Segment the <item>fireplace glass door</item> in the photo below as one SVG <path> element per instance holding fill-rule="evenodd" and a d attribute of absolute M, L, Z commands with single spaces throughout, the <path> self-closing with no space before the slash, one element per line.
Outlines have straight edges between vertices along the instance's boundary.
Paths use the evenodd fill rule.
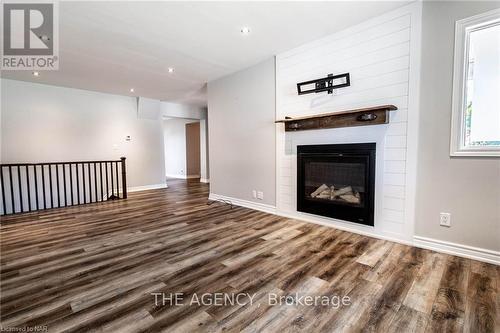
<path fill-rule="evenodd" d="M 375 144 L 348 144 L 346 145 L 330 145 L 298 146 L 298 160 L 297 187 L 298 191 L 297 206 L 299 211 L 325 216 L 373 226 L 374 187 L 375 167 Z"/>
<path fill-rule="evenodd" d="M 305 195 L 305 199 L 320 202 L 335 202 L 336 204 L 362 207 L 365 205 L 366 185 L 366 171 L 365 162 L 358 159 L 364 160 L 367 158 L 359 157 L 352 157 L 340 158 L 335 156 L 329 157 L 326 156 L 322 158 L 306 158 L 304 165 L 305 172 L 304 177 Z"/>

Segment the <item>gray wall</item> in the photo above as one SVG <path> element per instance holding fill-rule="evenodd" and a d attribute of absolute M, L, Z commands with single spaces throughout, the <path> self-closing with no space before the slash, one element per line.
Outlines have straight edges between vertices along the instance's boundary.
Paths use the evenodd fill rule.
<path fill-rule="evenodd" d="M 209 156 L 211 193 L 272 205 L 275 206 L 275 68 L 274 57 L 266 61 L 247 69 L 208 83 Z M 252 190 L 264 191 L 264 200 L 252 199 Z"/>
<path fill-rule="evenodd" d="M 500 7 L 500 2 L 435 2 L 425 1 L 423 5 L 423 22 L 421 80 L 419 145 L 416 218 L 416 235 L 499 251 L 500 247 L 500 159 L 476 158 L 450 158 L 449 151 L 452 93 L 452 80 L 455 21 L 467 17 Z M 448 212 L 452 214 L 452 228 L 439 227 L 439 212 Z"/>
<path fill-rule="evenodd" d="M 127 157 L 128 186 L 132 187 L 165 183 L 162 125 L 160 119 L 146 119 L 138 116 L 136 98 L 25 82 L 1 79 L 1 163 L 16 162 L 34 162 L 117 159 L 121 156 Z M 131 135 L 131 141 L 125 141 L 127 135 Z"/>

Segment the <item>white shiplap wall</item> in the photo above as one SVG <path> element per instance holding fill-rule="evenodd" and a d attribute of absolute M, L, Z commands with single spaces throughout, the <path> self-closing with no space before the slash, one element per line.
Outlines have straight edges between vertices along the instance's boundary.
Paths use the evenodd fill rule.
<path fill-rule="evenodd" d="M 409 242 L 413 235 L 414 188 L 418 115 L 418 77 L 421 4 L 415 3 L 370 20 L 346 30 L 278 55 L 276 59 L 276 104 L 277 120 L 289 116 L 302 116 L 386 104 L 395 104 L 399 109 L 391 114 L 390 124 L 384 125 L 285 133 L 282 124 L 277 124 L 277 211 L 282 214 L 310 220 L 385 238 Z M 377 142 L 375 227 L 366 227 L 351 223 L 296 212 L 296 145 L 304 144 L 354 143 L 360 142 Z M 340 89 L 331 95 L 322 93 L 297 96 L 296 83 L 326 76 L 330 73 L 336 74 L 350 72 L 352 86 Z"/>

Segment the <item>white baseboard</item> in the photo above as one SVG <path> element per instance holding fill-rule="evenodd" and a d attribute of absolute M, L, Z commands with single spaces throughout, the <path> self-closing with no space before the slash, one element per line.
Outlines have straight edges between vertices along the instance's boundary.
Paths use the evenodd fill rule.
<path fill-rule="evenodd" d="M 220 200 L 229 201 L 234 205 L 248 208 L 272 214 L 276 214 L 276 207 L 274 206 L 260 203 L 244 200 L 226 196 L 210 193 L 209 196 L 209 200 Z"/>
<path fill-rule="evenodd" d="M 459 244 L 435 239 L 418 236 L 414 236 L 414 246 L 448 254 L 454 255 L 467 258 L 485 262 L 497 265 L 500 265 L 500 252 L 491 250 L 464 245 Z"/>
<path fill-rule="evenodd" d="M 164 184 L 156 184 L 140 186 L 126 188 L 128 192 L 133 192 L 149 190 L 165 188 L 168 188 L 167 184 L 163 183 Z"/>
<path fill-rule="evenodd" d="M 206 178 L 200 178 L 200 182 L 205 183 L 210 183 L 210 180 Z"/>

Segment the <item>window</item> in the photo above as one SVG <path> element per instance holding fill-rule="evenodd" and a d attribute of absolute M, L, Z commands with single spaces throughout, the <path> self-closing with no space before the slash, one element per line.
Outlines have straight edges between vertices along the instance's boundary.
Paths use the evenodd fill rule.
<path fill-rule="evenodd" d="M 477 16 L 457 21 L 455 35 L 455 51 L 454 66 L 451 152 L 451 156 L 500 156 L 500 10 L 495 10 Z"/>

